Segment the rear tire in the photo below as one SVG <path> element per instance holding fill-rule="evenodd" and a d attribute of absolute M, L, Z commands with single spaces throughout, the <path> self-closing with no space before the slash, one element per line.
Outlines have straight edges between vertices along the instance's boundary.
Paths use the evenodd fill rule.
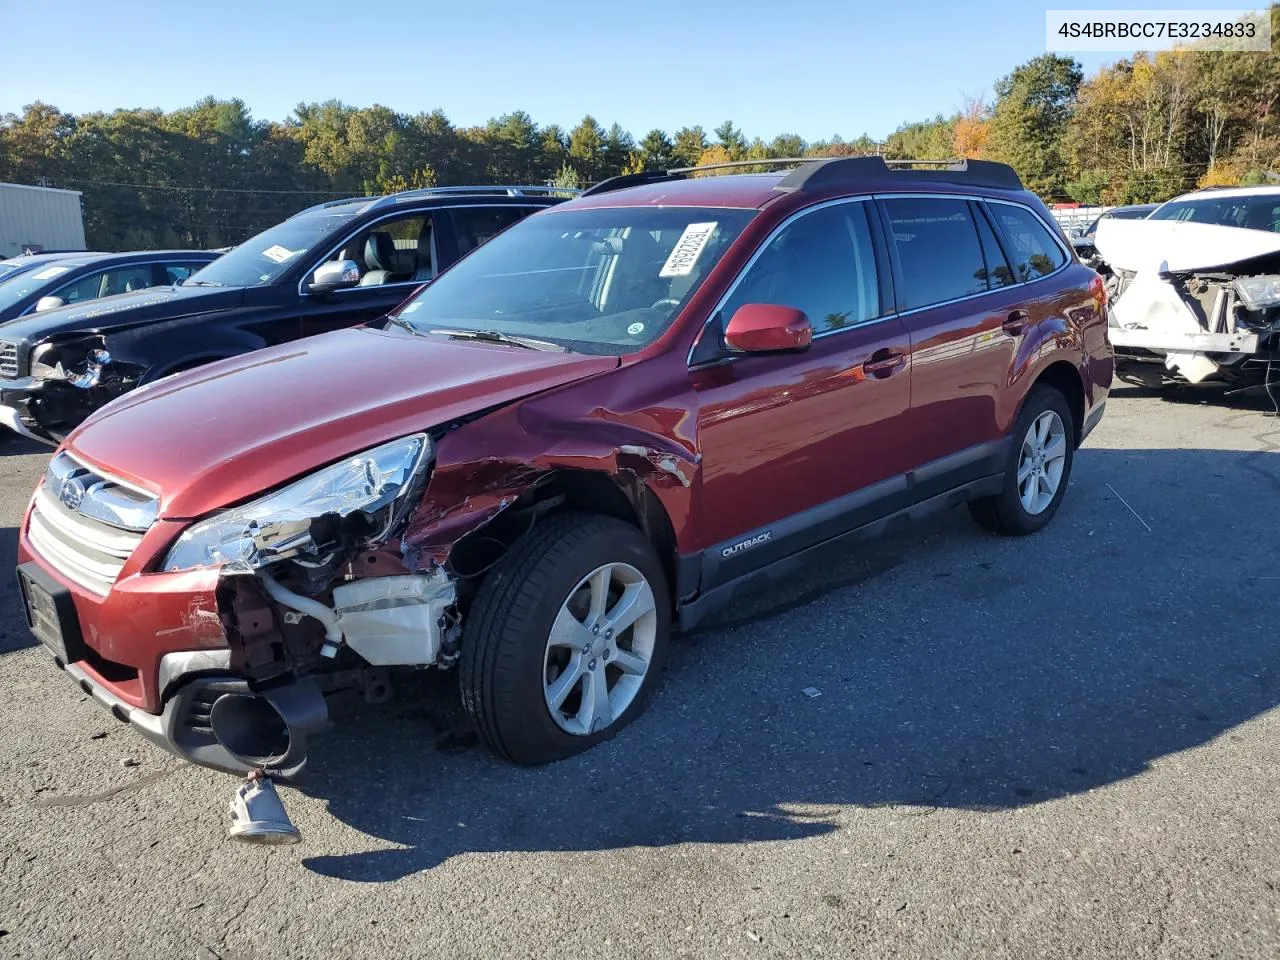
<path fill-rule="evenodd" d="M 569 757 L 613 736 L 641 712 L 663 666 L 671 627 L 671 608 L 665 572 L 650 543 L 638 528 L 613 518 L 569 512 L 548 518 L 515 544 L 489 574 L 476 595 L 464 627 L 459 676 L 463 705 L 485 743 L 498 755 L 521 765 L 541 764 Z"/>
<path fill-rule="evenodd" d="M 1073 462 L 1076 431 L 1070 404 L 1058 390 L 1046 385 L 1037 385 L 1029 392 L 1012 433 L 1013 442 L 1004 476 L 1004 486 L 999 494 L 969 502 L 972 518 L 988 531 L 1007 536 L 1019 536 L 1034 533 L 1046 526 L 1056 515 L 1069 482 Z"/>

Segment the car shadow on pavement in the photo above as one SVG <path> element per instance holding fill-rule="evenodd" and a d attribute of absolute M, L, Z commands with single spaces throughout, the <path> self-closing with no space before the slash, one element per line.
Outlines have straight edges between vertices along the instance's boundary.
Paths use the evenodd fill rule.
<path fill-rule="evenodd" d="M 4 431 L 3 435 L 0 435 L 0 457 L 21 456 L 52 452 L 52 448 L 44 445 L 34 440 L 15 434 L 6 427 L 0 427 L 0 431 Z"/>
<path fill-rule="evenodd" d="M 1242 451 L 1084 449 L 1078 457 L 1070 495 L 1053 525 L 1036 537 L 1005 540 L 980 533 L 960 509 L 894 538 L 845 550 L 804 577 L 736 607 L 718 623 L 677 641 L 649 711 L 610 743 L 568 760 L 541 768 L 516 768 L 494 759 L 468 731 L 450 674 L 418 674 L 393 703 L 377 708 L 335 703 L 336 729 L 319 746 L 303 789 L 349 826 L 379 839 L 376 850 L 310 855 L 303 863 L 318 874 L 365 882 L 391 881 L 471 852 L 599 850 L 680 844 L 792 840 L 834 831 L 863 808 L 893 807 L 899 815 L 925 816 L 941 807 L 999 811 L 1084 793 L 1137 775 L 1170 754 L 1206 743 L 1280 703 L 1280 659 L 1273 626 L 1280 620 L 1280 578 L 1272 534 L 1257 527 L 1280 485 L 1280 455 Z"/>
<path fill-rule="evenodd" d="M 0 527 L 0 607 L 7 615 L 0 619 L 0 655 L 33 646 L 37 643 L 26 624 L 21 593 L 14 570 L 17 564 L 18 529 L 14 527 Z"/>
<path fill-rule="evenodd" d="M 1222 383 L 1206 382 L 1197 384 L 1181 383 L 1169 383 L 1157 388 L 1117 381 L 1112 384 L 1111 394 L 1112 398 L 1150 398 L 1174 405 L 1202 405 L 1260 413 L 1269 418 L 1280 413 L 1280 370 L 1276 370 L 1269 395 L 1264 388 L 1241 390 Z"/>

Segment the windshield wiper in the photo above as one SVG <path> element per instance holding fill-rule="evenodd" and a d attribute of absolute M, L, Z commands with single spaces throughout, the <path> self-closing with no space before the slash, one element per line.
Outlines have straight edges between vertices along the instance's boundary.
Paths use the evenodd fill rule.
<path fill-rule="evenodd" d="M 193 279 L 189 278 L 181 285 L 190 286 L 221 287 L 225 285 L 219 283 L 202 279 Z"/>
<path fill-rule="evenodd" d="M 386 314 L 383 318 L 388 324 L 398 326 L 415 335 L 423 335 L 421 331 L 409 322 L 394 314 Z"/>
<path fill-rule="evenodd" d="M 460 339 L 469 339 L 487 342 L 506 344 L 534 350 L 568 353 L 568 348 L 551 342 L 527 337 L 513 335 L 494 330 L 444 329 L 432 329 L 429 333 Z"/>

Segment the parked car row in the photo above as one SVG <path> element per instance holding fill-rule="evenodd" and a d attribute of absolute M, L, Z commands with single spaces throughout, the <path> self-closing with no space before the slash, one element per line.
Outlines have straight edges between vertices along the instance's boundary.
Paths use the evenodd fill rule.
<path fill-rule="evenodd" d="M 62 440 L 21 526 L 18 571 L 34 632 L 80 687 L 147 738 L 188 760 L 225 770 L 298 774 L 326 717 L 325 694 L 351 686 L 380 695 L 390 667 L 456 668 L 464 707 L 489 747 L 517 764 L 557 760 L 612 736 L 640 712 L 660 673 L 670 636 L 765 583 L 814 563 L 824 550 L 960 503 L 982 526 L 1004 535 L 1031 534 L 1052 520 L 1068 485 L 1074 451 L 1102 417 L 1113 371 L 1101 277 L 1081 264 L 1043 205 L 1006 166 L 978 161 L 925 170 L 868 157 L 801 162 L 779 172 L 688 178 L 686 170 L 638 174 L 603 182 L 572 201 L 521 189 L 486 195 L 436 190 L 317 206 L 241 245 L 179 284 L 56 312 L 58 337 L 32 317 L 12 340 L 20 369 L 3 391 L 29 432 Z M 36 372 L 52 364 L 77 373 L 97 363 L 96 381 L 86 388 Z M 45 415 L 55 387 L 87 398 Z"/>
<path fill-rule="evenodd" d="M 564 192 L 540 187 L 436 189 L 332 202 L 310 208 L 225 253 L 182 251 L 61 257 L 0 283 L 0 422 L 27 436 L 55 445 L 94 410 L 124 393 L 175 373 L 217 360 L 380 317 L 436 273 L 503 228 L 532 212 L 565 200 Z"/>

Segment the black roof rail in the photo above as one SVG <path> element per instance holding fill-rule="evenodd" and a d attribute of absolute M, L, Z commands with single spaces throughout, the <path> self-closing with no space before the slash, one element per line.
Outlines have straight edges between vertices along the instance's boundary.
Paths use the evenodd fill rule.
<path fill-rule="evenodd" d="M 712 170 L 745 167 L 770 166 L 793 166 L 815 162 L 813 158 L 792 158 L 764 158 L 723 162 L 689 167 L 675 168 L 667 172 L 682 174 Z"/>
<path fill-rule="evenodd" d="M 898 174 L 904 179 L 962 184 L 1010 190 L 1024 190 L 1023 185 L 1013 168 L 1005 164 L 980 160 L 886 160 L 878 156 L 831 158 L 811 163 L 792 172 L 778 184 L 777 189 L 788 190 L 813 189 L 842 183 L 854 178 L 889 178 Z M 918 169 L 922 165 L 933 169 Z"/>
<path fill-rule="evenodd" d="M 764 158 L 641 172 L 608 178 L 583 191 L 581 196 L 589 196 L 666 180 L 686 178 L 688 174 L 720 169 L 773 166 L 795 166 L 774 188 L 787 191 L 819 189 L 828 186 L 844 184 L 853 179 L 877 179 L 888 182 L 900 177 L 904 180 L 953 183 L 1016 191 L 1025 189 L 1016 172 L 1009 165 L 991 161 L 969 159 L 953 160 L 887 160 L 877 155 L 820 159 L 812 158 Z"/>
<path fill-rule="evenodd" d="M 314 211 L 347 204 L 372 201 L 379 198 L 376 194 L 368 196 L 351 196 L 323 202 L 306 207 L 291 216 L 289 219 Z"/>
<path fill-rule="evenodd" d="M 683 172 L 655 170 L 629 174 L 624 174 L 605 179 L 584 190 L 580 195 L 585 197 L 669 179 L 684 179 Z"/>
<path fill-rule="evenodd" d="M 626 174 L 608 178 L 583 191 L 582 197 L 670 179 L 686 179 L 688 174 L 729 168 L 775 166 L 783 165 L 792 166 L 813 162 L 811 158 L 761 158 L 756 159 L 725 162 L 687 167 L 672 168 L 667 170 L 648 170 L 633 174 Z"/>

